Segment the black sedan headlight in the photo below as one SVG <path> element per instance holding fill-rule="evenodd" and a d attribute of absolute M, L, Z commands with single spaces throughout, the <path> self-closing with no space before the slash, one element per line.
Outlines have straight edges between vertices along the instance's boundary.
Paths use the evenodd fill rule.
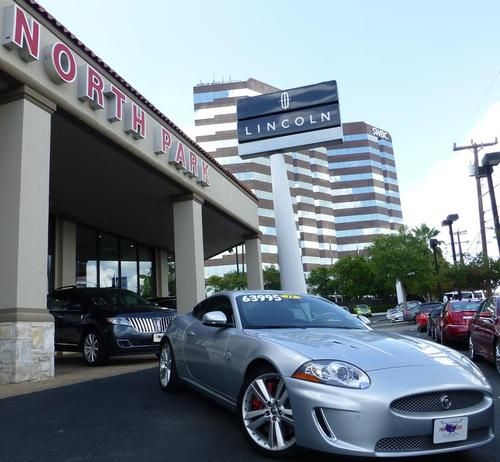
<path fill-rule="evenodd" d="M 369 387 L 371 383 L 368 375 L 358 367 L 346 362 L 333 360 L 317 360 L 304 363 L 292 376 L 292 378 L 318 383 L 335 386 L 358 389 L 364 389 Z"/>

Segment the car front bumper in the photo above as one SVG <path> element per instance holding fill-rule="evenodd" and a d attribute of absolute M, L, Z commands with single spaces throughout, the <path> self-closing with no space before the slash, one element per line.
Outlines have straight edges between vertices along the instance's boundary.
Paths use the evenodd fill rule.
<path fill-rule="evenodd" d="M 369 372 L 372 383 L 368 389 L 350 389 L 318 384 L 291 378 L 285 379 L 293 411 L 296 439 L 298 445 L 326 452 L 349 455 L 384 457 L 400 457 L 448 452 L 472 448 L 485 444 L 494 439 L 494 403 L 489 386 L 464 381 L 463 372 L 455 367 L 415 366 L 402 369 L 386 369 Z M 479 390 L 484 394 L 483 399 L 474 406 L 452 411 L 426 412 L 402 412 L 391 409 L 391 403 L 399 398 L 425 393 L 450 393 L 458 390 L 464 391 Z M 468 417 L 468 440 L 451 443 L 433 444 L 433 429 L 435 419 Z"/>
<path fill-rule="evenodd" d="M 155 353 L 159 351 L 160 343 L 163 332 L 153 333 L 148 333 L 140 332 L 133 328 L 125 325 L 113 325 L 111 329 L 109 341 L 109 349 L 111 354 L 122 354 L 145 353 Z"/>

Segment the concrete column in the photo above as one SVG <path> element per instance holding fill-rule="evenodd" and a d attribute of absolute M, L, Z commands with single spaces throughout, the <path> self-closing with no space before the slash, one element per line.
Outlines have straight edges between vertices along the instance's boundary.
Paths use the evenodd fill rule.
<path fill-rule="evenodd" d="M 56 237 L 55 260 L 56 264 L 55 269 L 55 288 L 70 285 L 74 285 L 76 281 L 76 224 L 74 223 L 58 219 L 56 222 Z"/>
<path fill-rule="evenodd" d="M 169 290 L 168 281 L 169 277 L 168 256 L 167 252 L 156 248 L 156 264 L 157 286 L 157 296 L 165 297 L 169 295 Z"/>
<path fill-rule="evenodd" d="M 14 383 L 50 377 L 54 375 L 53 346 L 54 335 L 53 320 L 46 308 L 48 243 L 49 180 L 51 117 L 56 105 L 28 87 L 22 87 L 0 99 L 0 139 L 2 144 L 0 154 L 0 352 L 0 383 Z"/>
<path fill-rule="evenodd" d="M 204 258 L 202 212 L 203 200 L 194 194 L 180 197 L 173 205 L 175 253 L 176 285 L 177 308 L 179 313 L 185 313 L 191 310 L 197 303 L 205 298 Z"/>
<path fill-rule="evenodd" d="M 245 237 L 245 250 L 246 256 L 247 278 L 248 289 L 258 290 L 263 289 L 263 276 L 261 252 L 261 234 L 250 235 Z"/>

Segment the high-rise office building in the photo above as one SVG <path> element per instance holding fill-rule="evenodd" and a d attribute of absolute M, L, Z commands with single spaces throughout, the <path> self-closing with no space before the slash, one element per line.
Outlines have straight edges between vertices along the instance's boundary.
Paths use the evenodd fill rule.
<path fill-rule="evenodd" d="M 345 142 L 331 149 L 319 148 L 291 153 L 286 156 L 289 183 L 297 222 L 298 237 L 301 248 L 304 271 L 308 272 L 316 266 L 333 264 L 341 256 L 361 252 L 375 237 L 394 231 L 402 222 L 396 171 L 390 135 L 384 131 L 361 122 L 343 124 Z M 197 142 L 210 154 L 256 194 L 259 199 L 259 222 L 262 235 L 262 256 L 264 265 L 277 264 L 276 233 L 273 206 L 269 159 L 265 157 L 248 159 L 241 159 L 238 154 L 236 111 L 236 102 L 239 98 L 273 92 L 279 89 L 251 78 L 245 81 L 204 84 L 194 86 L 195 133 Z M 224 253 L 208 261 L 206 265 L 206 276 L 234 271 L 237 258 L 236 248 L 233 253 Z M 238 263 L 244 266 L 244 256 L 241 247 L 238 253 Z"/>

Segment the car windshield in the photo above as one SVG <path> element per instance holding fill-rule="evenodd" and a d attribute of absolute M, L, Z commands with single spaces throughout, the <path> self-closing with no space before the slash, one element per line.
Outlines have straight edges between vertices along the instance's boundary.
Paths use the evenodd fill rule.
<path fill-rule="evenodd" d="M 481 302 L 459 301 L 451 304 L 451 308 L 453 312 L 466 311 L 476 311 L 480 303 Z"/>
<path fill-rule="evenodd" d="M 337 305 L 322 298 L 305 295 L 285 294 L 281 293 L 267 294 L 258 293 L 237 296 L 236 299 L 243 327 L 249 329 L 276 328 L 330 328 L 353 329 L 367 329 L 364 323 Z"/>
<path fill-rule="evenodd" d="M 132 291 L 116 289 L 116 290 L 110 289 L 112 290 L 99 291 L 94 293 L 90 293 L 89 297 L 95 306 L 103 306 L 107 305 L 122 306 L 135 306 L 139 305 L 154 306 L 154 303 L 148 301 Z"/>

